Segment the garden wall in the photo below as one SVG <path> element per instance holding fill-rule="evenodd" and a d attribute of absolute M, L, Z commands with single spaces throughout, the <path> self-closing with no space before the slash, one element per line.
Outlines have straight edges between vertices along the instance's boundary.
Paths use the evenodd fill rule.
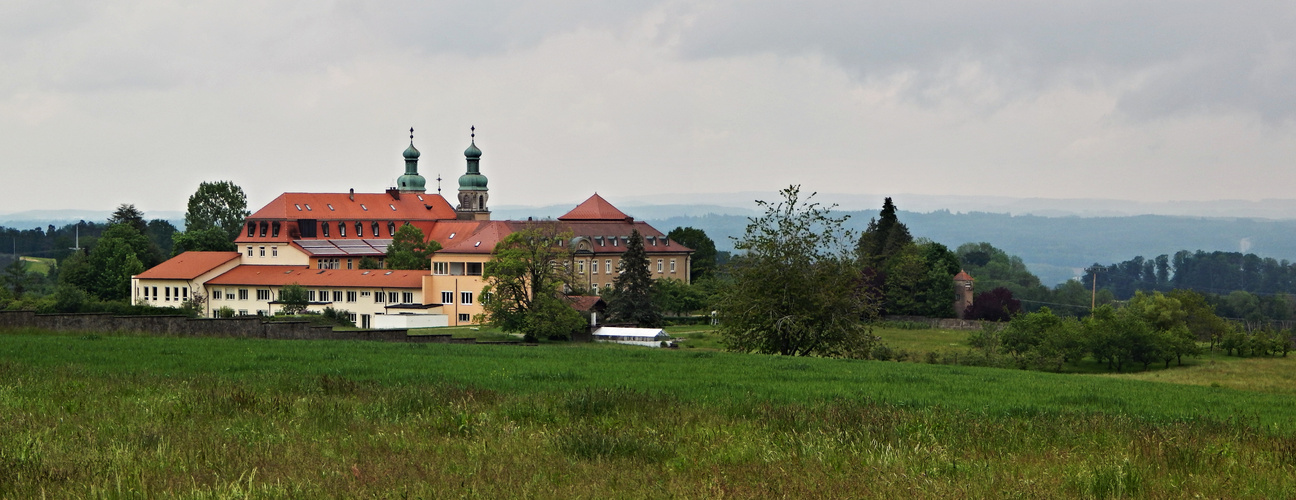
<path fill-rule="evenodd" d="M 0 311 L 0 329 L 32 328 L 62 332 L 134 332 L 154 335 L 210 337 L 229 337 L 308 340 L 362 340 L 407 342 L 474 343 L 475 339 L 457 339 L 448 334 L 412 335 L 405 329 L 335 331 L 330 326 L 315 326 L 303 321 L 269 322 L 257 317 L 217 318 L 189 318 L 181 316 L 119 316 L 108 313 L 58 314 L 37 314 L 32 311 Z"/>

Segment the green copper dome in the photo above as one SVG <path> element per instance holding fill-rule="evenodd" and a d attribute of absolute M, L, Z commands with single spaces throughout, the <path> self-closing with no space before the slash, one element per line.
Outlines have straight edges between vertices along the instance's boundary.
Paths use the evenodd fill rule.
<path fill-rule="evenodd" d="M 466 158 L 467 168 L 467 172 L 459 178 L 459 191 L 487 191 L 487 185 L 488 181 L 486 177 L 479 172 L 479 163 L 482 152 L 475 144 L 475 138 L 464 152 Z"/>
<path fill-rule="evenodd" d="M 403 157 L 407 159 L 416 159 L 420 157 L 420 153 L 411 143 L 409 147 L 403 152 Z"/>
<path fill-rule="evenodd" d="M 411 127 L 410 132 L 410 145 L 403 153 L 406 168 L 404 174 L 397 178 L 397 187 L 400 192 L 425 192 L 425 187 L 426 181 L 424 177 L 418 174 L 417 165 L 420 154 L 413 144 L 413 130 Z"/>

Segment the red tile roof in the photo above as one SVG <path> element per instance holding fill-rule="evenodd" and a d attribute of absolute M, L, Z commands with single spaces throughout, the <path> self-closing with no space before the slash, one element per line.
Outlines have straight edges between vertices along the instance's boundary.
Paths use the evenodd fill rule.
<path fill-rule="evenodd" d="M 567 296 L 565 298 L 571 307 L 576 310 L 584 312 L 593 310 L 596 311 L 603 311 L 606 307 L 606 302 L 598 296 Z"/>
<path fill-rule="evenodd" d="M 967 273 L 963 270 L 959 270 L 961 271 L 952 279 L 955 281 L 974 281 L 974 279 Z"/>
<path fill-rule="evenodd" d="M 262 220 L 287 220 L 306 219 L 329 220 L 426 220 L 455 219 L 456 215 L 454 209 L 441 195 L 424 193 L 401 193 L 399 201 L 385 193 L 284 193 L 253 214 L 248 218 Z"/>
<path fill-rule="evenodd" d="M 564 215 L 559 217 L 558 220 L 567 221 L 592 220 L 626 220 L 628 216 L 608 202 L 596 193 L 595 194 Z"/>
<path fill-rule="evenodd" d="M 144 279 L 174 279 L 191 280 L 222 265 L 240 257 L 239 252 L 208 252 L 190 251 L 178 255 L 139 274 L 135 278 Z"/>
<path fill-rule="evenodd" d="M 306 266 L 260 265 L 241 265 L 206 282 L 212 285 L 280 286 L 295 283 L 308 287 L 355 287 L 378 288 L 421 288 L 423 276 L 430 273 L 425 270 L 350 270 L 334 269 L 330 270 L 312 269 Z"/>

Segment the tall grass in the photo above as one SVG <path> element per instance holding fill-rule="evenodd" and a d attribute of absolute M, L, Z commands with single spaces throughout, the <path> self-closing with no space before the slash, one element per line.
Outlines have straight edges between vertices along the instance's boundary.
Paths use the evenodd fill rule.
<path fill-rule="evenodd" d="M 1290 398 L 1219 389 L 976 368 L 755 356 L 594 346 L 513 347 L 50 335 L 31 333 L 0 335 L 0 498 L 189 496 L 193 498 L 412 497 L 908 497 L 1291 497 L 1296 494 L 1296 451 Z"/>

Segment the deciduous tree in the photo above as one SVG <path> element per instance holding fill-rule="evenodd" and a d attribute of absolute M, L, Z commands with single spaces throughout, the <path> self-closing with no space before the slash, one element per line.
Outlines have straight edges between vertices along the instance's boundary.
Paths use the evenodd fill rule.
<path fill-rule="evenodd" d="M 282 310 L 285 314 L 298 314 L 306 310 L 309 303 L 308 291 L 296 282 L 283 286 L 279 291 L 279 300 Z"/>
<path fill-rule="evenodd" d="M 577 282 L 568 264 L 572 257 L 570 247 L 562 243 L 571 238 L 571 232 L 561 232 L 555 224 L 535 224 L 511 233 L 495 246 L 491 258 L 484 266 L 483 278 L 485 285 L 481 293 L 485 321 L 506 331 L 523 333 L 527 340 L 534 341 L 541 337 L 556 339 L 568 338 L 570 334 L 585 326 L 581 314 L 567 304 L 561 297 L 564 290 Z"/>
<path fill-rule="evenodd" d="M 810 201 L 814 195 L 801 200 L 799 185 L 780 191 L 782 200 L 776 203 L 757 201 L 765 214 L 750 219 L 744 235 L 736 244 L 736 249 L 745 253 L 731 261 L 733 282 L 722 292 L 718 307 L 721 319 L 720 331 L 728 348 L 735 351 L 793 355 L 842 355 L 851 351 L 855 343 L 865 342 L 872 336 L 860 318 L 875 317 L 878 308 L 876 292 L 865 286 L 861 274 L 862 267 L 849 243 L 855 242 L 853 235 L 842 226 L 847 217 L 833 217 L 831 209 Z"/>
<path fill-rule="evenodd" d="M 245 220 L 251 214 L 247 209 L 246 196 L 242 188 L 230 181 L 219 181 L 215 182 L 201 182 L 195 193 L 189 198 L 185 219 L 185 232 L 214 227 L 218 227 L 225 232 L 227 240 L 231 242 L 237 238 Z"/>
<path fill-rule="evenodd" d="M 430 258 L 433 253 L 441 249 L 441 245 L 435 241 L 425 240 L 423 232 L 412 224 L 405 224 L 399 228 L 387 250 L 385 261 L 387 269 L 416 270 L 426 270 L 431 268 Z"/>
<path fill-rule="evenodd" d="M 677 227 L 668 233 L 668 238 L 690 248 L 694 251 L 691 257 L 690 281 L 694 281 L 714 273 L 717 265 L 717 253 L 714 242 L 703 230 L 690 227 Z"/>

